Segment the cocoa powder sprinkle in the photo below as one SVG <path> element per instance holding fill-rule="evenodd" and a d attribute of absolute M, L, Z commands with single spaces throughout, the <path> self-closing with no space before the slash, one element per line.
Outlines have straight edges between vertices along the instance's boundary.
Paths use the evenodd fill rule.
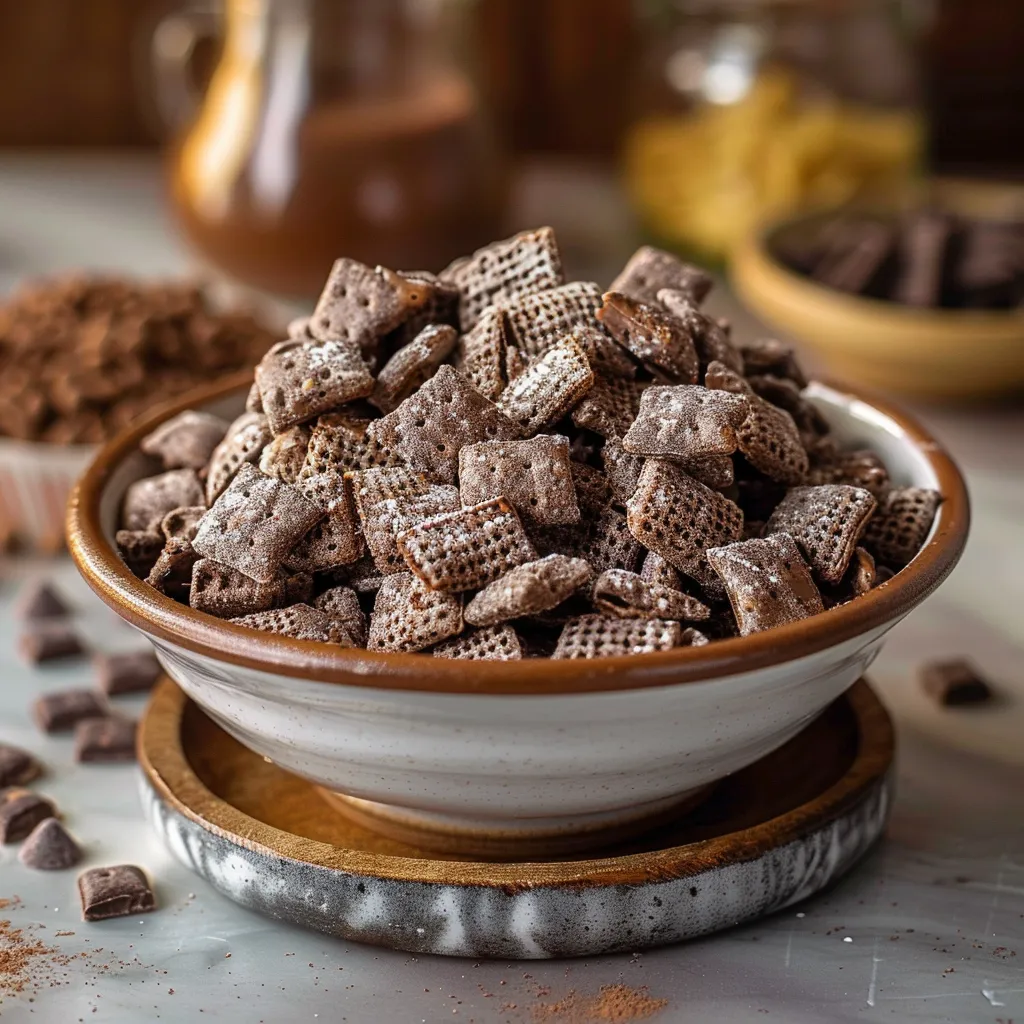
<path fill-rule="evenodd" d="M 540 1003 L 531 1008 L 532 1020 L 537 1024 L 548 1022 L 552 1024 L 598 1024 L 602 1022 L 621 1024 L 649 1019 L 660 1013 L 668 1004 L 668 1000 L 652 997 L 647 987 L 633 988 L 623 984 L 601 986 L 597 995 L 588 996 L 571 989 L 566 996 L 554 1003 Z"/>

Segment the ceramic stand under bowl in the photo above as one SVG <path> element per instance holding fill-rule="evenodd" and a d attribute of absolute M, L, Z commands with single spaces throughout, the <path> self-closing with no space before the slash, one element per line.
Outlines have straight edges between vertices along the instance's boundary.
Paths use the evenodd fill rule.
<path fill-rule="evenodd" d="M 168 680 L 156 690 L 139 732 L 143 800 L 148 817 L 175 855 L 228 897 L 259 912 L 340 937 L 416 952 L 475 957 L 532 958 L 590 955 L 655 946 L 698 936 L 765 915 L 813 895 L 848 871 L 882 834 L 890 802 L 893 731 L 886 712 L 862 680 L 783 746 L 716 785 L 706 799 L 646 835 L 585 860 L 472 862 L 412 847 L 368 829 L 333 808 L 317 787 L 265 760 L 230 737 Z"/>

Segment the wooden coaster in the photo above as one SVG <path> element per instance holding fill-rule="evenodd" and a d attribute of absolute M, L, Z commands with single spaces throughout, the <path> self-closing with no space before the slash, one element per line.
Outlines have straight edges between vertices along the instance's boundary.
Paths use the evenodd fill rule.
<path fill-rule="evenodd" d="M 407 846 L 365 829 L 331 807 L 318 788 L 250 752 L 210 720 L 168 680 L 157 688 L 140 728 L 140 760 L 145 773 L 144 804 L 148 817 L 175 855 L 231 899 L 264 914 L 349 939 L 416 952 L 474 957 L 529 958 L 593 955 L 660 945 L 705 934 L 770 913 L 813 895 L 852 867 L 881 835 L 890 804 L 893 733 L 890 718 L 863 680 L 782 748 L 724 781 L 694 810 L 631 843 L 608 850 L 604 857 L 533 862 L 467 862 Z"/>

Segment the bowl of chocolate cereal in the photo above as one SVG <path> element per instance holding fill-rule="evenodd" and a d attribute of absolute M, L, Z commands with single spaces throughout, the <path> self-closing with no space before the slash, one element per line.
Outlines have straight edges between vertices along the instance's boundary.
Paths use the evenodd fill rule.
<path fill-rule="evenodd" d="M 734 253 L 731 270 L 737 292 L 760 317 L 818 354 L 832 373 L 845 380 L 855 380 L 876 389 L 931 400 L 958 400 L 1013 393 L 1024 387 L 1024 197 L 1021 189 L 991 189 L 946 182 L 937 184 L 924 202 L 910 197 L 898 203 L 809 212 L 794 216 L 750 234 Z"/>
<path fill-rule="evenodd" d="M 148 283 L 83 274 L 26 282 L 0 305 L 0 540 L 44 552 L 63 549 L 65 508 L 70 490 L 100 445 L 161 402 L 258 361 L 276 337 L 248 314 L 218 310 L 199 285 L 183 282 Z"/>
<path fill-rule="evenodd" d="M 966 541 L 969 513 L 963 479 L 942 447 L 907 416 L 846 388 L 807 382 L 789 347 L 769 339 L 741 343 L 700 307 L 712 283 L 702 271 L 654 248 L 641 248 L 610 287 L 565 280 L 554 234 L 546 227 L 488 246 L 434 276 L 337 261 L 311 318 L 295 322 L 250 374 L 163 406 L 104 446 L 76 487 L 68 511 L 69 547 L 85 579 L 116 612 L 148 636 L 167 672 L 195 702 L 249 748 L 319 785 L 345 813 L 421 846 L 487 855 L 568 853 L 642 830 L 793 737 L 867 670 L 890 628 L 934 590 L 954 567 Z"/>

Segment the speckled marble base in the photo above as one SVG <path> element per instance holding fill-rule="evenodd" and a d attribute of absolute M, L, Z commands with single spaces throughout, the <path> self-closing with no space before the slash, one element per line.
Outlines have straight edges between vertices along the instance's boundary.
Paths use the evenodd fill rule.
<path fill-rule="evenodd" d="M 251 753 L 215 725 L 169 681 L 155 692 L 140 731 L 143 805 L 150 820 L 175 855 L 230 898 L 257 911 L 344 938 L 417 952 L 471 957 L 536 958 L 589 955 L 655 946 L 702 935 L 778 910 L 814 894 L 847 871 L 881 835 L 889 808 L 893 737 L 890 719 L 863 680 L 781 749 L 724 781 L 694 811 L 600 857 L 532 862 L 469 862 L 407 846 L 363 828 L 330 807 L 316 787 Z"/>

